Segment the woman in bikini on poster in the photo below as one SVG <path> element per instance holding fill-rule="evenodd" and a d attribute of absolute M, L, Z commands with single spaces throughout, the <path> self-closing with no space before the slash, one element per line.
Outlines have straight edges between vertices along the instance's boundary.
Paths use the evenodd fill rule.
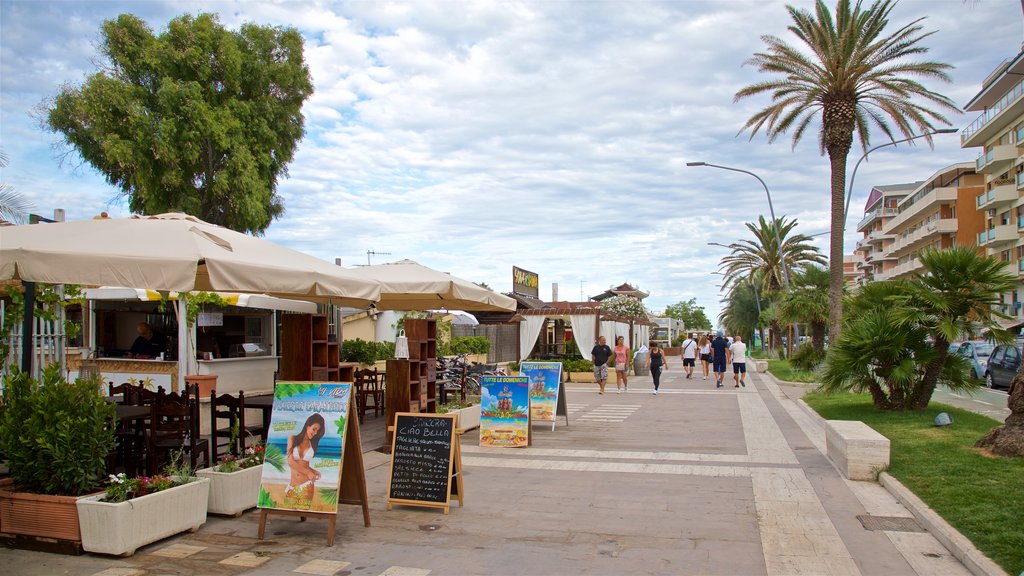
<path fill-rule="evenodd" d="M 307 507 L 312 505 L 315 492 L 315 483 L 322 475 L 312 467 L 312 462 L 317 452 L 319 442 L 325 433 L 325 420 L 319 413 L 315 413 L 308 417 L 300 432 L 288 438 L 286 457 L 291 474 L 289 485 L 285 492 L 285 500 L 292 500 L 291 504 L 305 502 Z"/>

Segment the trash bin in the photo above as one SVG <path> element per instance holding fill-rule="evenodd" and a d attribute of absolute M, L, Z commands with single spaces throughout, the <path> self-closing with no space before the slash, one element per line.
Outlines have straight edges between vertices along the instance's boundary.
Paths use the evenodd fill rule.
<path fill-rule="evenodd" d="M 646 364 L 648 357 L 648 353 L 646 350 L 641 352 L 639 351 L 633 356 L 633 367 L 634 375 L 639 376 L 646 376 L 650 374 L 650 371 Z"/>

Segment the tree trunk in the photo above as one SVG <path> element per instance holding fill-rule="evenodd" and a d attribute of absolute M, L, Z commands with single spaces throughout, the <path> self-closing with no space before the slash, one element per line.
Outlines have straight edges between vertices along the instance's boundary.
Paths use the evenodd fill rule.
<path fill-rule="evenodd" d="M 829 321 L 828 325 L 830 342 L 836 342 L 841 331 L 843 305 L 842 301 L 844 278 L 843 265 L 845 220 L 846 168 L 849 145 L 844 146 L 829 147 L 829 153 L 831 168 L 831 226 L 829 260 Z"/>
<path fill-rule="evenodd" d="M 913 387 L 913 397 L 908 399 L 908 407 L 917 410 L 922 410 L 926 408 L 934 391 L 939 378 L 945 366 L 948 356 L 949 342 L 941 337 L 937 337 L 934 346 L 936 357 L 927 365 L 919 383 Z"/>
<path fill-rule="evenodd" d="M 1012 383 L 1008 401 L 1008 406 L 1011 412 L 1002 426 L 994 428 L 983 438 L 976 443 L 976 447 L 989 449 L 992 453 L 1002 456 L 1024 456 L 1024 374 L 1019 370 Z"/>
<path fill-rule="evenodd" d="M 812 322 L 811 326 L 812 346 L 815 351 L 823 351 L 824 349 L 825 332 L 826 328 L 825 324 L 820 322 Z"/>

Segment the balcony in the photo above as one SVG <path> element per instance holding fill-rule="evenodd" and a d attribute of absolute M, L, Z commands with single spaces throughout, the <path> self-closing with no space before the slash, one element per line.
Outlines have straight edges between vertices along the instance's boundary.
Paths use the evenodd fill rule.
<path fill-rule="evenodd" d="M 906 276 L 923 268 L 923 265 L 918 258 L 914 258 L 875 275 L 875 280 L 887 280 L 904 276 Z"/>
<path fill-rule="evenodd" d="M 1020 260 L 1017 264 L 1017 275 L 1019 275 L 1024 276 L 1024 260 Z"/>
<path fill-rule="evenodd" d="M 1019 116 L 1024 107 L 1024 79 L 1009 90 L 1006 95 L 993 105 L 961 132 L 961 147 L 966 148 L 982 146 L 986 141 L 996 137 L 999 131 L 1005 124 L 1009 124 L 1010 120 Z M 995 122 L 1000 117 L 1003 121 Z"/>
<path fill-rule="evenodd" d="M 1016 186 L 1014 181 L 1009 179 L 1001 179 L 993 182 L 994 186 L 985 193 L 981 194 L 977 197 L 976 204 L 978 210 L 985 210 L 993 208 L 999 208 L 1010 204 L 1016 201 L 1019 197 Z"/>
<path fill-rule="evenodd" d="M 901 211 L 886 224 L 886 230 L 893 231 L 898 229 L 904 224 L 921 217 L 922 213 L 926 213 L 943 204 L 955 204 L 958 193 L 958 188 L 951 186 L 933 188 L 925 194 L 913 201 L 905 200 L 901 205 Z"/>
<path fill-rule="evenodd" d="M 877 218 L 884 217 L 891 217 L 898 214 L 898 209 L 890 207 L 883 207 L 874 210 L 866 214 L 862 220 L 857 224 L 857 230 L 863 232 L 865 227 L 871 223 Z"/>
<path fill-rule="evenodd" d="M 923 245 L 931 243 L 938 239 L 941 235 L 955 232 L 958 228 L 958 221 L 954 218 L 946 218 L 933 221 L 903 236 L 898 236 L 888 252 L 892 254 L 897 254 L 906 250 L 913 249 Z"/>
<path fill-rule="evenodd" d="M 1015 178 L 1016 182 L 1016 186 L 1018 190 L 1024 188 L 1024 172 L 1023 172 L 1016 174 Z"/>
<path fill-rule="evenodd" d="M 988 175 L 997 175 L 1002 173 L 1009 169 L 1017 159 L 1019 154 L 1015 145 L 1011 144 L 1003 144 L 992 147 L 988 152 L 978 157 L 977 162 L 977 170 Z"/>
<path fill-rule="evenodd" d="M 884 240 L 890 240 L 895 238 L 895 235 L 890 233 L 879 230 L 875 230 L 870 233 L 866 238 L 867 242 L 870 244 L 880 243 Z"/>
<path fill-rule="evenodd" d="M 1016 223 L 995 226 L 994 228 L 979 233 L 978 238 L 978 245 L 993 248 L 1000 245 L 1016 242 L 1019 236 Z"/>

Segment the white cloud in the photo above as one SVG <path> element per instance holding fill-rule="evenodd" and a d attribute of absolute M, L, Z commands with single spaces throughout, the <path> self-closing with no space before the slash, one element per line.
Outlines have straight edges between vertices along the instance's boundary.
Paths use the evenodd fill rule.
<path fill-rule="evenodd" d="M 720 307 L 715 270 L 724 250 L 706 245 L 710 241 L 727 243 L 748 234 L 742 224 L 768 212 L 762 187 L 748 176 L 684 165 L 698 159 L 755 171 L 769 184 L 777 215 L 797 218 L 805 234 L 827 230 L 828 167 L 812 134 L 793 150 L 787 139 L 774 144 L 738 131 L 765 99 L 732 103 L 735 91 L 759 78 L 744 61 L 763 47 L 760 35 L 788 36 L 783 4 L 753 0 L 672 2 L 414 2 L 410 3 L 256 2 L 43 2 L 12 0 L 0 5 L 0 136 L 11 161 L 2 179 L 29 197 L 42 213 L 61 206 L 71 218 L 87 218 L 101 210 L 126 215 L 117 193 L 93 170 L 60 163 L 49 146 L 56 137 L 39 129 L 29 112 L 63 82 L 78 83 L 96 68 L 100 23 L 122 12 L 133 11 L 158 31 L 176 14 L 214 9 L 227 27 L 249 22 L 297 27 L 303 35 L 316 91 L 304 107 L 307 135 L 278 190 L 287 213 L 266 232 L 268 238 L 327 259 L 341 258 L 346 265 L 365 263 L 367 250 L 392 253 L 373 261 L 407 258 L 504 290 L 511 288 L 510 269 L 514 264 L 540 273 L 543 297 L 557 281 L 562 299 L 594 294 L 626 281 L 651 292 L 651 309 L 695 296 L 713 317 Z M 997 63 L 1019 50 L 1022 20 L 1019 3 L 1009 0 L 979 3 L 913 0 L 899 3 L 891 20 L 900 24 L 924 15 L 931 58 L 956 64 L 951 85 L 931 85 L 963 105 Z M 935 148 L 902 146 L 877 151 L 858 171 L 846 241 L 849 248 L 870 185 L 920 180 L 946 164 L 976 158 L 976 150 L 960 150 L 957 136 L 939 136 Z M 959 128 L 974 120 L 974 113 L 950 117 Z"/>

